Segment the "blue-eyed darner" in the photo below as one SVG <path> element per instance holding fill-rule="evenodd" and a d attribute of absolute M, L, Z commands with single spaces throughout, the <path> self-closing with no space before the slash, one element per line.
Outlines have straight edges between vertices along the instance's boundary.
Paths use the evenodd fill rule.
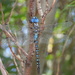
<path fill-rule="evenodd" d="M 38 58 L 39 58 L 39 48 L 38 48 L 38 41 L 35 41 L 40 39 L 42 39 L 39 37 L 39 32 L 42 32 L 40 29 L 40 25 L 39 26 L 37 22 L 32 22 L 33 23 L 33 26 L 31 26 L 31 28 L 29 26 L 26 26 L 28 24 L 24 25 L 24 27 L 22 28 L 22 31 L 17 31 L 18 34 L 16 34 L 17 37 L 20 45 L 20 44 L 25 47 L 25 50 L 27 50 L 29 41 L 30 43 L 35 43 L 36 45 L 35 45 L 35 49 L 36 49 L 36 58 L 37 58 L 36 61 L 37 61 L 37 69 L 38 69 L 38 73 L 40 69 L 39 68 L 40 68 L 40 63 Z M 46 40 L 47 38 L 46 37 L 50 37 L 50 33 L 53 33 L 54 36 L 55 34 L 62 33 L 63 31 L 69 28 L 72 26 L 72 22 L 63 22 L 63 23 L 56 23 L 51 25 L 49 24 L 49 25 L 45 25 L 45 30 L 43 31 L 43 33 L 45 37 L 44 41 L 42 41 L 42 43 L 46 43 Z M 28 31 L 30 33 L 31 31 L 27 30 L 27 29 L 30 29 L 33 30 L 32 33 L 36 33 L 36 34 L 34 34 L 34 36 L 33 36 L 32 40 L 30 40 L 28 36 L 30 36 L 28 35 Z M 35 16 L 34 19 L 35 19 Z M 55 25 L 53 26 L 53 25 Z M 54 27 L 55 26 L 55 28 Z M 52 26 L 53 26 L 53 27 Z M 53 28 L 54 28 L 54 29 Z M 14 30 L 13 30 L 14 31 Z M 54 32 L 54 33 L 53 32 Z M 31 38 L 31 37 L 30 38 Z M 26 47 L 27 47 L 27 48 Z"/>
<path fill-rule="evenodd" d="M 38 43 L 39 35 L 39 23 L 38 25 L 39 19 L 37 17 L 33 17 L 30 21 L 32 24 L 33 22 L 33 28 L 32 26 L 33 32 L 33 38 L 35 45 L 35 53 L 36 57 L 37 69 L 38 73 L 40 73 L 40 61 L 39 56 L 40 58 L 39 53 Z"/>
<path fill-rule="evenodd" d="M 31 28 L 33 32 L 33 43 L 35 43 L 35 53 L 36 53 L 37 71 L 38 71 L 38 74 L 40 72 L 40 59 L 39 59 L 40 56 L 39 56 L 39 48 L 38 48 L 39 36 L 41 31 L 40 25 L 38 23 L 39 22 L 39 19 L 36 17 L 31 18 L 30 23 L 32 23 L 34 25 Z M 72 24 L 71 22 L 67 22 L 63 24 L 63 25 L 60 23 L 60 27 L 61 29 L 58 29 L 60 32 L 71 26 Z M 51 30 L 48 30 L 48 32 L 44 33 L 47 34 L 47 33 L 50 33 L 53 28 L 50 27 Z M 66 24 L 66 26 L 64 26 L 64 24 Z M 45 43 L 44 41 L 43 43 Z M 49 29 L 49 26 L 48 26 Z M 64 28 L 62 29 L 62 28 Z M 46 28 L 46 27 L 45 27 Z M 50 32 L 49 31 L 50 31 Z M 48 36 L 47 37 L 48 37 Z"/>
<path fill-rule="evenodd" d="M 28 34 L 29 33 L 32 31 L 27 30 L 31 28 L 32 29 L 34 29 L 36 33 L 38 31 L 39 32 L 43 32 L 43 34 L 47 35 L 45 36 L 46 38 L 51 36 L 50 35 L 50 34 L 54 35 L 56 38 L 58 34 L 63 34 L 64 36 L 64 29 L 66 31 L 72 26 L 72 22 L 70 21 L 66 21 L 68 22 L 58 23 L 52 24 L 44 25 L 45 29 L 43 31 L 41 30 L 42 28 L 43 27 L 39 25 L 39 27 L 35 26 L 37 27 L 32 27 L 34 26 L 29 27 L 29 26 L 25 24 L 25 25 L 22 30 L 23 34 L 24 32 L 25 38 Z M 32 40 L 29 40 L 27 37 L 26 40 L 22 43 L 24 44 L 30 41 L 30 43 L 34 43 L 32 38 Z M 45 41 L 42 41 L 42 43 L 45 43 Z M 38 34 L 35 34 L 35 37 L 37 37 L 36 35 Z M 38 28 L 38 30 L 35 30 L 36 29 Z M 40 38 L 40 37 L 37 38 L 41 39 Z M 34 22 L 34 24 L 35 24 L 35 23 Z M 37 23 L 37 25 L 38 25 L 38 24 Z"/>

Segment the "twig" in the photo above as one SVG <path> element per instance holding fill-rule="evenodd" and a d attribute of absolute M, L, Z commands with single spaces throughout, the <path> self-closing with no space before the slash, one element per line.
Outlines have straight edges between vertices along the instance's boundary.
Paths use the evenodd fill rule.
<path fill-rule="evenodd" d="M 18 43 L 12 36 L 4 27 L 0 26 L 0 27 L 4 32 L 8 39 L 9 37 L 16 45 L 19 49 L 19 51 L 20 49 L 22 53 L 27 57 L 28 57 L 28 55 L 18 44 Z M 12 53 L 17 59 L 21 61 L 21 64 L 23 72 L 23 74 L 25 69 L 24 68 L 24 61 L 17 57 L 12 50 L 11 45 L 10 47 L 10 43 L 9 46 Z"/>
<path fill-rule="evenodd" d="M 13 13 L 13 11 L 17 3 L 17 0 L 16 0 L 14 5 L 9 15 L 9 16 L 6 21 L 5 24 L 8 25 L 11 17 Z"/>
<path fill-rule="evenodd" d="M 6 24 L 5 23 L 4 19 L 4 15 L 2 7 L 2 3 L 0 3 L 0 9 L 2 16 L 2 25 Z"/>
<path fill-rule="evenodd" d="M 7 37 L 8 45 L 13 56 L 20 61 L 23 62 L 23 60 L 14 53 L 11 46 L 10 41 L 9 37 L 8 39 Z"/>
<path fill-rule="evenodd" d="M 37 0 L 37 6 L 38 12 L 41 17 L 42 22 L 41 23 L 43 24 L 47 14 L 51 11 L 54 6 L 54 5 L 56 1 L 57 0 L 54 0 L 50 8 L 49 7 L 48 0 L 46 0 L 46 7 L 45 12 L 43 12 L 41 4 L 41 1 L 39 0 Z"/>
<path fill-rule="evenodd" d="M 58 59 L 57 64 L 57 66 L 56 75 L 59 75 L 60 67 L 60 59 Z"/>
<path fill-rule="evenodd" d="M 67 43 L 70 36 L 74 30 L 75 29 L 75 25 L 74 25 L 68 35 L 66 39 L 65 43 L 63 47 L 62 54 L 62 58 L 64 54 L 64 51 L 65 53 Z"/>
<path fill-rule="evenodd" d="M 37 8 L 38 12 L 41 17 L 43 16 L 43 11 L 41 5 L 41 1 L 39 0 L 37 0 Z"/>
<path fill-rule="evenodd" d="M 48 8 L 49 7 L 48 0 L 46 0 L 46 8 Z"/>
<path fill-rule="evenodd" d="M 11 52 L 12 52 L 14 62 L 16 66 L 17 70 L 19 74 L 20 75 L 21 75 L 20 71 L 17 65 L 17 63 L 15 59 L 16 58 L 17 59 L 20 61 L 22 70 L 22 73 L 24 73 L 25 69 L 24 61 L 21 56 L 22 56 L 21 53 L 21 52 L 18 48 L 19 55 L 16 55 L 13 51 L 10 43 L 10 39 L 8 38 L 7 37 L 9 47 Z M 14 57 L 15 57 L 15 58 L 14 58 Z"/>
<path fill-rule="evenodd" d="M 54 0 L 50 8 L 48 6 L 46 9 L 42 17 L 43 18 L 42 21 L 44 22 L 45 19 L 47 14 L 51 11 L 55 4 L 56 0 Z"/>
<path fill-rule="evenodd" d="M 60 71 L 60 70 L 62 59 L 66 50 L 66 46 L 69 38 L 73 31 L 74 31 L 75 27 L 75 25 L 74 25 L 68 35 L 66 39 L 65 43 L 63 47 L 62 52 L 60 59 L 59 65 L 57 66 L 59 69 L 57 71 L 58 74 L 56 75 L 59 75 Z"/>
<path fill-rule="evenodd" d="M 29 53 L 27 53 L 22 49 L 24 48 L 21 48 L 18 44 L 18 43 L 12 36 L 4 27 L 5 26 L 0 25 L 0 29 L 2 29 L 6 36 L 10 38 L 17 46 L 27 58 L 28 54 Z"/>
<path fill-rule="evenodd" d="M 19 68 L 17 63 L 13 55 L 13 60 L 17 70 L 19 75 L 22 75 Z"/>
<path fill-rule="evenodd" d="M 44 17 L 51 11 L 54 6 L 54 5 L 56 1 L 57 0 L 54 0 L 50 8 L 47 8 L 44 13 L 43 16 Z"/>
<path fill-rule="evenodd" d="M 18 51 L 20 58 L 21 56 L 21 60 L 22 58 L 23 60 L 23 62 L 20 62 L 22 70 L 22 74 L 24 74 L 25 70 L 25 59 L 24 59 L 23 59 L 23 55 L 22 54 L 19 48 L 18 47 Z M 29 56 L 29 55 L 28 54 L 28 56 Z"/>
<path fill-rule="evenodd" d="M 25 63 L 23 62 L 21 62 L 22 74 L 24 75 L 25 71 Z"/>
<path fill-rule="evenodd" d="M 0 59 L 0 68 L 2 75 L 8 75 L 8 73 L 5 68 L 2 62 L 1 57 Z"/>
<path fill-rule="evenodd" d="M 30 1 L 29 4 L 29 16 L 31 17 L 35 16 L 35 0 L 28 0 Z"/>

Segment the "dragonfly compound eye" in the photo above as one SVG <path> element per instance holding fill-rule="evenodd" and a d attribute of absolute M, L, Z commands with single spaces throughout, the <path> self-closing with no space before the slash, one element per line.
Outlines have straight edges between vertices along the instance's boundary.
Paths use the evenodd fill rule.
<path fill-rule="evenodd" d="M 38 23 L 39 21 L 40 20 L 36 17 L 34 17 L 30 19 L 30 22 L 33 23 Z"/>

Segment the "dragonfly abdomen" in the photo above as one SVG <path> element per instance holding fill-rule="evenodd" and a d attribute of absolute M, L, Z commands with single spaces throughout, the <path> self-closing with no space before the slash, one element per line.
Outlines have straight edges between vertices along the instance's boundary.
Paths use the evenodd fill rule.
<path fill-rule="evenodd" d="M 39 33 L 34 33 L 34 37 L 35 49 L 36 60 L 37 66 L 37 70 L 39 74 L 40 72 L 40 61 L 39 57 L 40 59 L 39 52 L 38 43 Z"/>
<path fill-rule="evenodd" d="M 37 70 L 39 74 L 40 72 L 40 61 L 39 57 L 40 59 L 39 52 L 38 42 L 39 36 L 39 32 L 40 28 L 38 24 L 39 20 L 37 17 L 33 17 L 30 21 L 32 24 L 33 22 L 33 26 L 32 30 L 33 28 L 33 34 L 35 35 L 33 35 L 35 46 L 35 50 L 36 60 Z"/>

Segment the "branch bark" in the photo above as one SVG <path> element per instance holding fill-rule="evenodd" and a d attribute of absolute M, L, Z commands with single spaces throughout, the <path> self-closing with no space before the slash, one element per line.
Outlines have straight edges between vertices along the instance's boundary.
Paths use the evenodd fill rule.
<path fill-rule="evenodd" d="M 48 25 L 52 23 L 53 23 L 55 13 L 56 9 L 56 5 L 54 5 L 54 9 L 53 7 L 52 11 L 51 10 L 49 14 L 49 11 L 46 16 L 45 23 L 47 26 L 50 26 L 44 30 L 40 37 L 39 45 L 40 55 L 40 61 L 41 71 L 40 75 L 42 75 L 44 65 L 45 61 L 46 53 L 48 42 L 48 41 L 50 37 L 51 36 L 52 36 L 52 34 L 51 34 L 52 32 L 49 31 L 53 29 L 49 29 L 52 28 L 54 26 L 52 25 Z M 49 6 L 51 6 L 52 5 L 53 1 L 54 0 L 40 0 L 42 1 L 38 0 L 37 0 L 38 4 L 38 8 L 36 9 L 40 10 L 38 11 L 42 13 L 36 14 L 39 16 L 39 14 L 41 15 L 42 14 L 43 16 L 43 12 L 45 12 L 47 5 L 44 3 L 47 3 L 47 1 L 49 2 Z M 32 64 L 31 73 L 30 75 L 38 75 L 37 72 L 36 66 L 36 62 L 35 57 Z M 45 34 L 45 30 L 47 32 L 50 32 L 49 34 L 46 33 Z M 42 11 L 41 9 L 42 6 Z M 41 1 L 41 5 L 40 3 Z M 50 35 L 49 37 L 48 35 L 49 35 Z M 43 42 L 44 40 L 44 44 Z M 29 1 L 30 1 L 31 0 L 29 0 Z M 39 3 L 39 1 L 40 1 L 40 2 Z M 36 16 L 36 15 L 35 14 L 35 16 Z M 51 7 L 51 8 L 52 8 L 52 7 Z M 49 27 L 50 27 L 50 28 L 49 28 Z"/>
<path fill-rule="evenodd" d="M 5 68 L 2 62 L 1 57 L 0 59 L 0 68 L 2 75 L 8 75 L 8 73 Z"/>

